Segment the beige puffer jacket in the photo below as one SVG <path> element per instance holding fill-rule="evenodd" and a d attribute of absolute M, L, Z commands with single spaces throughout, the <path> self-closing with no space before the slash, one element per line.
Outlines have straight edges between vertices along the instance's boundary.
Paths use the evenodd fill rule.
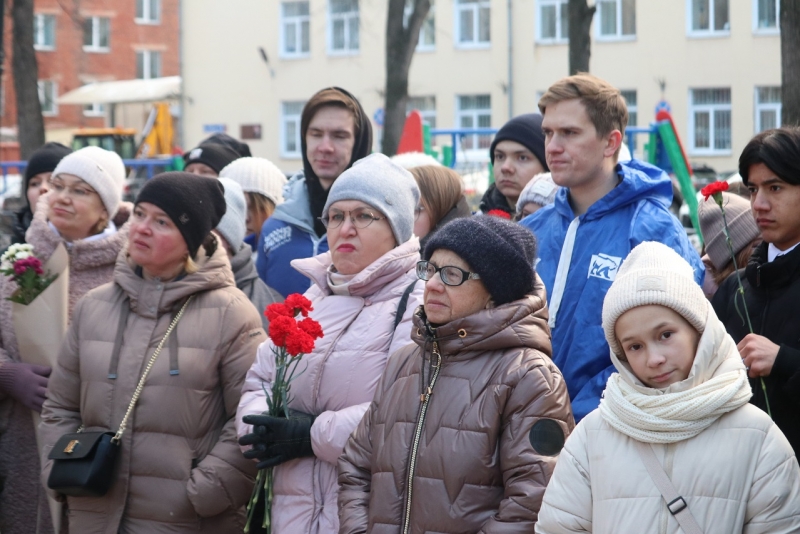
<path fill-rule="evenodd" d="M 433 335 L 427 328 L 422 306 L 415 314 L 414 343 L 392 354 L 371 407 L 348 442 L 339 461 L 340 533 L 387 532 L 436 533 L 504 532 L 531 533 L 544 491 L 556 464 L 561 444 L 574 426 L 566 384 L 549 357 L 551 349 L 544 287 L 538 277 L 534 293 L 520 300 L 474 314 L 439 327 Z M 536 451 L 531 442 L 531 429 L 541 421 L 552 426 L 563 441 Z M 437 372 L 435 349 L 443 356 Z M 429 384 L 431 395 L 426 402 L 422 400 Z M 419 425 L 421 435 L 415 449 L 415 437 Z"/>
<path fill-rule="evenodd" d="M 800 469 L 789 442 L 765 412 L 750 404 L 746 404 L 721 416 L 707 428 L 692 438 L 669 444 L 652 444 L 658 459 L 678 493 L 684 498 L 703 532 L 707 534 L 786 534 L 800 532 Z M 683 530 L 668 510 L 666 504 L 638 454 L 634 439 L 616 430 L 605 419 L 597 408 L 581 421 L 567 442 L 545 495 L 536 530 L 540 534 L 648 532 L 662 534 L 681 534 Z M 743 368 L 737 347 L 711 309 L 688 379 L 663 389 L 648 388 L 636 378 L 627 362 L 622 362 L 612 353 L 611 357 L 621 379 L 643 394 L 656 395 L 686 391 L 723 373 Z"/>
<path fill-rule="evenodd" d="M 76 307 L 66 339 L 50 381 L 41 424 L 44 436 L 42 481 L 46 483 L 52 465 L 46 456 L 59 437 L 84 425 L 87 431 L 116 430 L 127 408 L 143 370 L 176 313 L 190 295 L 195 295 L 152 369 L 121 441 L 115 482 L 105 496 L 98 498 L 68 498 L 71 532 L 86 534 L 206 532 L 210 534 L 242 532 L 244 515 L 243 508 L 251 492 L 255 473 L 254 463 L 243 458 L 236 439 L 234 418 L 244 378 L 260 343 L 266 339 L 258 312 L 235 285 L 225 251 L 221 247 L 202 263 L 198 272 L 173 281 L 144 280 L 122 252 L 117 261 L 113 282 L 90 292 Z M 112 359 L 115 342 L 121 343 L 117 362 Z"/>

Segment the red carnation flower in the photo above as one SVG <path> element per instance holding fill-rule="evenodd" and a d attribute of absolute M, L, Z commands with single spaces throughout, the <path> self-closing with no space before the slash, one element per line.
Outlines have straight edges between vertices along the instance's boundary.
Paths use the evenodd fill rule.
<path fill-rule="evenodd" d="M 289 308 L 289 307 L 282 303 L 275 303 L 269 305 L 266 309 L 264 314 L 270 322 L 274 321 L 278 317 L 294 317 L 293 309 Z"/>
<path fill-rule="evenodd" d="M 706 201 L 712 196 L 719 193 L 729 190 L 729 184 L 725 181 L 718 181 L 713 183 L 712 183 L 701 189 L 701 193 L 704 197 Z"/>
<path fill-rule="evenodd" d="M 493 216 L 509 220 L 511 219 L 511 215 L 507 212 L 501 209 L 493 209 L 489 211 L 488 211 L 486 215 L 491 216 Z"/>
<path fill-rule="evenodd" d="M 316 321 L 310 318 L 306 318 L 298 322 L 298 328 L 303 331 L 314 339 L 320 338 L 324 335 L 320 324 Z"/>
<path fill-rule="evenodd" d="M 300 294 L 295 293 L 287 296 L 284 302 L 285 306 L 293 310 L 293 316 L 295 316 L 299 313 L 306 317 L 307 317 L 309 312 L 313 310 L 312 304 L 310 300 Z"/>
<path fill-rule="evenodd" d="M 296 322 L 292 317 L 278 316 L 275 319 L 270 321 L 269 328 L 269 336 L 276 347 L 281 347 L 285 345 L 288 336 L 293 332 L 297 330 Z"/>
<path fill-rule="evenodd" d="M 308 353 L 312 351 L 314 347 L 314 339 L 304 331 L 299 329 L 296 329 L 286 336 L 286 345 L 285 347 L 288 354 L 294 357 L 302 353 Z"/>

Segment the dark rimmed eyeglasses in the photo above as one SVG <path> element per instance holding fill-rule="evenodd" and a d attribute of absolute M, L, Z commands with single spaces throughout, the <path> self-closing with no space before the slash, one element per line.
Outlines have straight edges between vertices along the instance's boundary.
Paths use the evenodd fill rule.
<path fill-rule="evenodd" d="M 437 267 L 429 261 L 424 260 L 417 262 L 416 271 L 418 278 L 424 281 L 429 281 L 438 272 L 443 283 L 449 286 L 459 286 L 471 279 L 481 279 L 477 273 L 467 271 L 454 266 L 447 266 Z"/>
<path fill-rule="evenodd" d="M 327 229 L 335 229 L 342 225 L 347 215 L 349 215 L 351 223 L 358 229 L 364 229 L 375 221 L 385 219 L 386 217 L 376 216 L 373 212 L 366 208 L 357 208 L 353 210 L 345 211 L 330 209 L 327 216 L 318 218 Z"/>

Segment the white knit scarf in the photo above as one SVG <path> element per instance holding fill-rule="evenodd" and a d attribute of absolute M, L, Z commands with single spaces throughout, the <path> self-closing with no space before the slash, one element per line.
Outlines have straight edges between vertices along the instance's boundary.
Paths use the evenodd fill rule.
<path fill-rule="evenodd" d="M 714 423 L 720 416 L 746 404 L 752 395 L 746 372 L 743 368 L 722 373 L 686 390 L 661 394 L 646 394 L 639 391 L 616 373 L 610 375 L 600 407 L 601 416 L 616 430 L 636 440 L 651 443 L 673 443 L 694 437 Z M 732 340 L 727 336 L 713 348 L 724 353 L 735 349 Z"/>

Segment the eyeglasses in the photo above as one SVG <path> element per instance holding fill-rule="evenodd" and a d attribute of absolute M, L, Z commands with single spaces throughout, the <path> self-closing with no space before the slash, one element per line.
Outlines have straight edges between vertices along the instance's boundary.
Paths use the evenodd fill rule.
<path fill-rule="evenodd" d="M 424 281 L 429 281 L 438 272 L 443 283 L 449 286 L 459 286 L 471 279 L 481 279 L 477 273 L 473 273 L 454 266 L 447 266 L 437 267 L 429 261 L 418 261 L 416 268 L 417 277 Z"/>
<path fill-rule="evenodd" d="M 374 221 L 385 219 L 387 217 L 379 217 L 375 215 L 368 208 L 355 208 L 357 209 L 346 211 L 334 210 L 330 210 L 327 217 L 318 218 L 327 229 L 335 229 L 342 225 L 345 219 L 346 214 L 349 214 L 351 222 L 356 228 L 363 229 L 370 225 Z"/>
<path fill-rule="evenodd" d="M 67 186 L 59 180 L 50 180 L 48 183 L 51 190 L 57 194 L 61 194 L 65 193 L 74 198 L 86 198 L 93 194 L 97 194 L 95 191 L 87 186 L 81 185 L 71 186 Z"/>

